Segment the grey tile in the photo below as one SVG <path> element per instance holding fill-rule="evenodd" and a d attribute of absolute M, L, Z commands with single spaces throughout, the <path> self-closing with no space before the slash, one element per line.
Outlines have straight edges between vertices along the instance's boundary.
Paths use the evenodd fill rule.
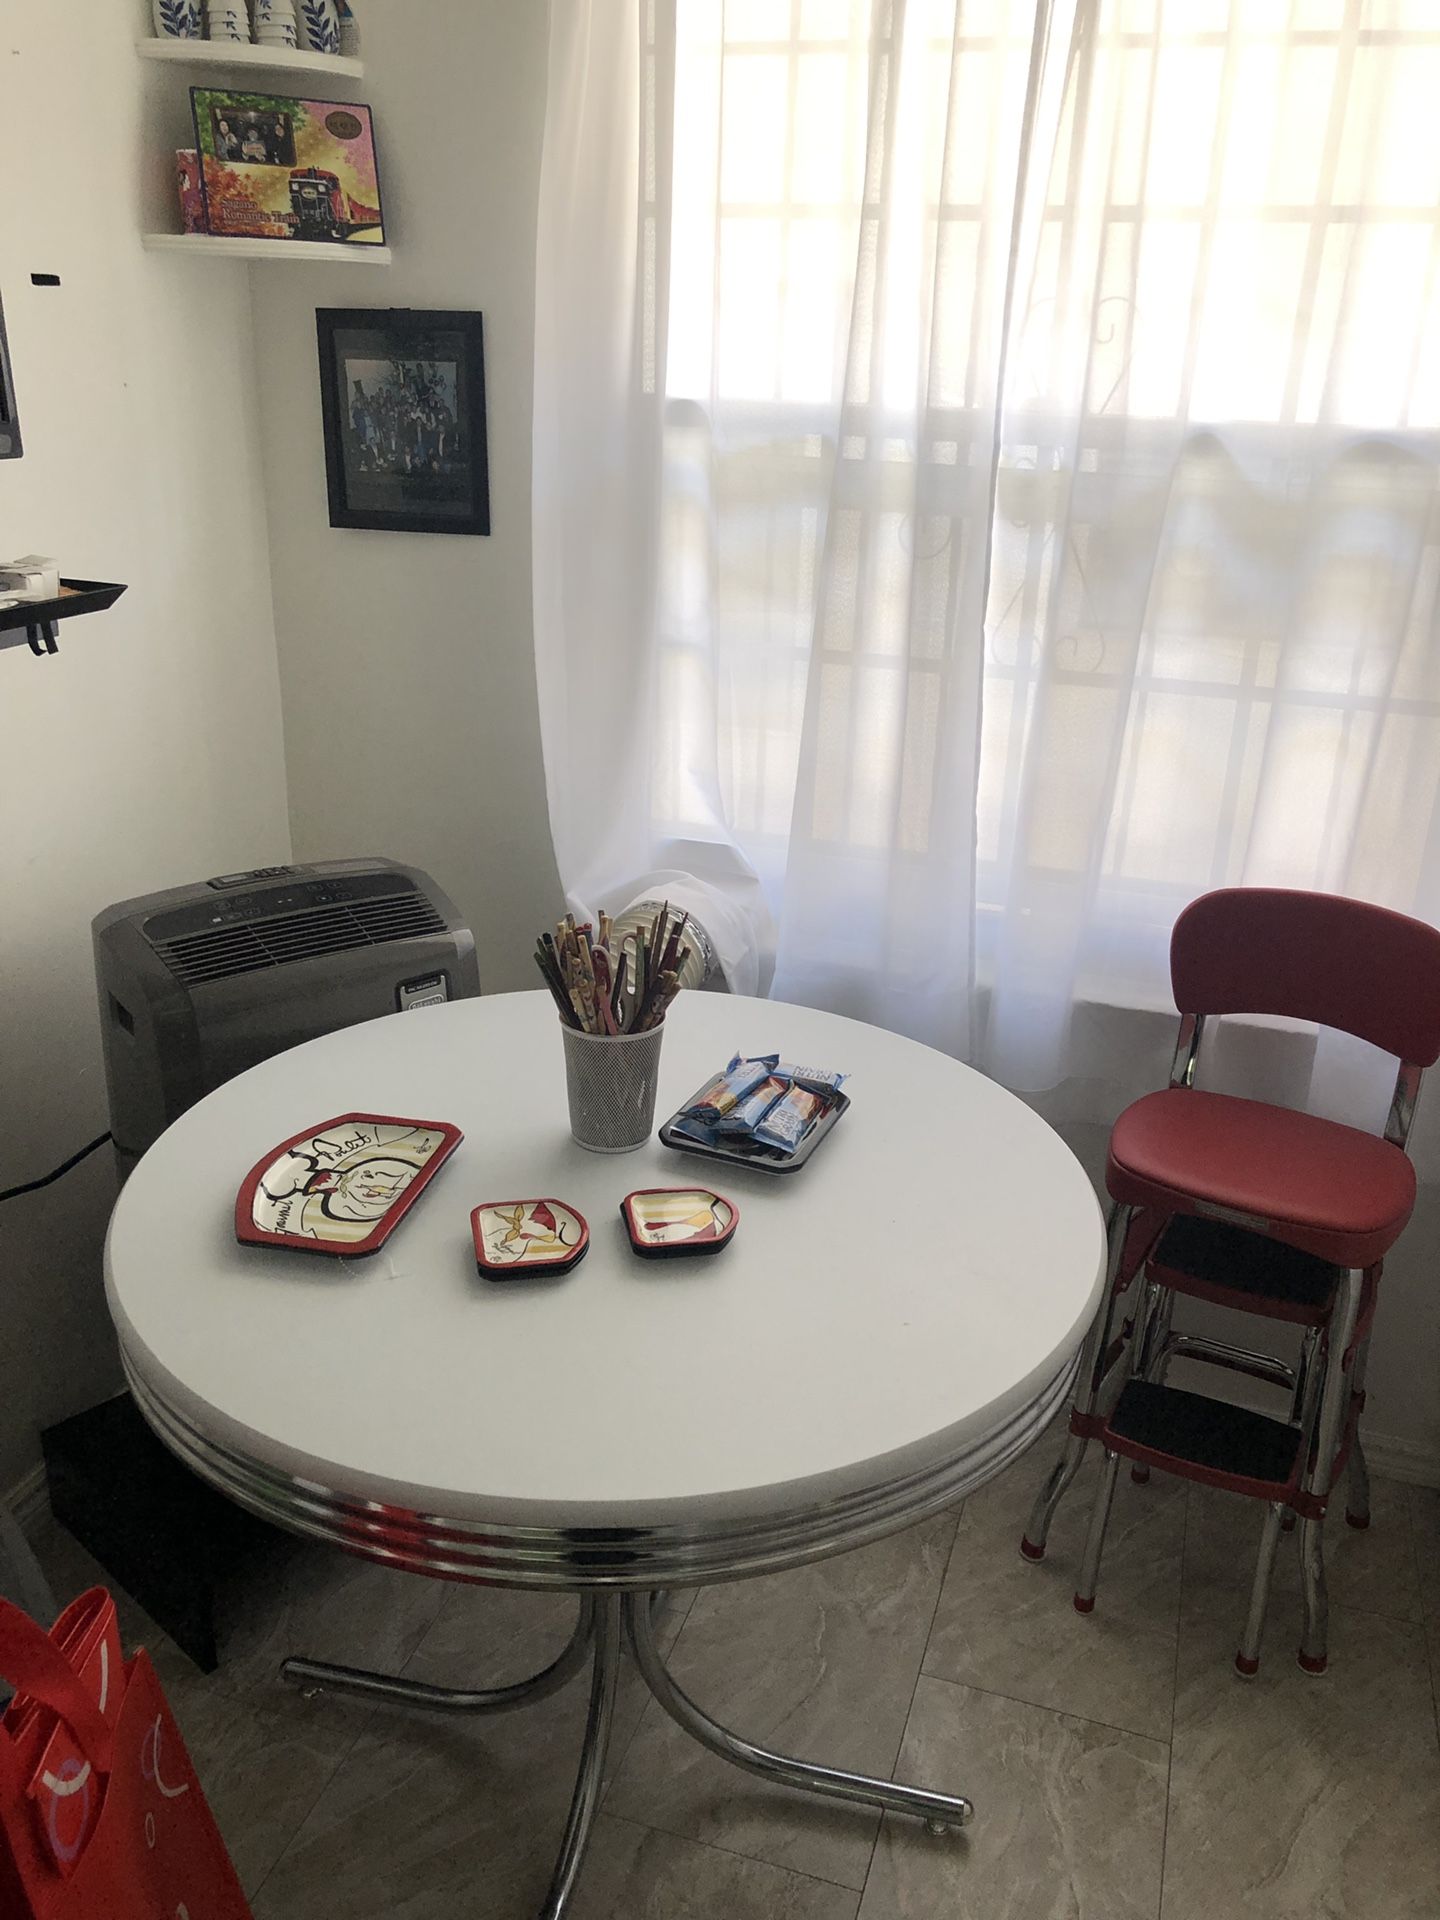
<path fill-rule="evenodd" d="M 389 1920 L 420 1920 L 461 1911 L 483 1915 L 533 1915 L 547 1887 L 574 1783 L 586 1711 L 586 1678 L 581 1674 L 556 1696 L 510 1713 L 473 1718 L 378 1707 L 345 1764 L 329 1782 L 255 1901 L 257 1920 Z M 565 1644 L 577 1611 L 573 1597 L 458 1585 L 444 1588 L 442 1608 L 404 1670 L 407 1677 L 441 1685 L 487 1687 L 519 1679 L 547 1665 Z M 638 1675 L 622 1672 L 612 1753 L 621 1754 L 649 1698 Z M 691 1601 L 681 1593 L 668 1604 L 660 1638 L 668 1644 Z"/>
<path fill-rule="evenodd" d="M 602 1815 L 574 1898 L 572 1920 L 854 1920 L 859 1896 L 854 1892 L 737 1855 Z M 528 1912 L 515 1920 L 532 1920 Z"/>
<path fill-rule="evenodd" d="M 1183 1604 L 1162 1920 L 1433 1920 L 1440 1869 L 1440 1754 L 1428 1690 L 1422 1630 L 1418 1625 L 1345 1608 L 1332 1609 L 1329 1671 L 1318 1679 L 1301 1673 L 1294 1662 L 1301 1612 L 1294 1596 L 1276 1595 L 1259 1676 L 1248 1684 L 1227 1671 L 1234 1646 L 1234 1588 L 1187 1583 Z"/>
<path fill-rule="evenodd" d="M 1372 1482 L 1371 1527 L 1358 1531 L 1345 1523 L 1343 1493 L 1338 1489 L 1324 1527 L 1327 1585 L 1332 1602 L 1412 1621 L 1422 1617 L 1408 1489 L 1397 1482 L 1377 1477 Z M 1251 1582 L 1265 1506 L 1259 1501 L 1197 1485 L 1190 1488 L 1184 1563 L 1185 1581 L 1231 1585 L 1243 1596 Z M 1282 1534 L 1275 1566 L 1274 1592 L 1299 1593 L 1298 1528 L 1288 1535 Z M 1243 1618 L 1245 1602 L 1240 1598 L 1237 1632 Z"/>
<path fill-rule="evenodd" d="M 1417 1574 L 1422 1610 L 1431 1620 L 1440 1620 L 1440 1489 L 1412 1485 L 1408 1490 L 1410 1501 Z"/>
<path fill-rule="evenodd" d="M 1147 1487 L 1135 1487 L 1122 1467 L 1102 1565 L 1096 1610 L 1086 1617 L 1075 1614 L 1072 1599 L 1101 1456 L 1093 1443 L 1081 1472 L 1058 1511 L 1044 1562 L 1028 1563 L 1017 1551 L 1033 1497 L 1057 1456 L 1061 1437 L 1049 1434 L 1027 1456 L 966 1502 L 924 1665 L 924 1673 L 1163 1740 L 1169 1738 L 1184 1515 L 1184 1484 L 1156 1475 Z"/>
<path fill-rule="evenodd" d="M 161 1669 L 161 1679 L 202 1784 L 244 1886 L 252 1895 L 263 1883 L 309 1811 L 356 1744 L 372 1715 L 367 1707 L 334 1699 L 306 1700 L 297 1694 L 255 1700 L 229 1691 L 216 1676 L 199 1676 L 187 1660 L 182 1671 Z"/>
<path fill-rule="evenodd" d="M 969 1920 L 1059 1920 L 1060 1916 L 1096 1916 L 1096 1920 L 1154 1920 L 1159 1898 L 1164 1839 L 1168 1750 L 1165 1744 L 972 1689 L 922 1677 L 916 1693 L 897 1769 L 910 1777 L 947 1781 L 974 1799 L 977 1818 L 958 1836 L 930 1836 L 918 1822 L 886 1815 L 860 1909 L 860 1920 L 928 1920 L 951 1913 Z"/>
<path fill-rule="evenodd" d="M 895 1760 L 955 1524 L 951 1515 L 811 1568 L 705 1591 L 698 1597 L 675 1647 L 671 1667 L 678 1684 L 722 1724 L 765 1746 L 831 1765 L 888 1776 Z M 760 1781 L 703 1750 L 652 1704 L 606 1801 L 609 1812 L 856 1889 L 862 1887 L 879 1816 L 867 1809 L 820 1800 Z"/>
<path fill-rule="evenodd" d="M 578 1603 L 573 1596 L 457 1585 L 449 1589 L 440 1613 L 405 1670 L 406 1677 L 441 1686 L 482 1688 L 507 1684 L 544 1669 L 565 1644 L 576 1619 Z M 650 1695 L 626 1653 L 623 1657 L 606 1778 L 614 1778 L 639 1726 Z M 669 1651 L 695 1599 L 692 1591 L 669 1594 L 655 1626 L 661 1650 Z M 587 1673 L 572 1681 L 577 1712 L 583 1715 Z"/>
<path fill-rule="evenodd" d="M 1440 1727 L 1440 1489 L 1412 1486 L 1409 1490 L 1418 1583 L 1426 1629 L 1438 1731 Z"/>
<path fill-rule="evenodd" d="M 251 1694 L 280 1688 L 279 1667 L 286 1655 L 297 1655 L 397 1673 L 422 1640 L 443 1606 L 447 1589 L 442 1583 L 357 1558 L 328 1545 L 298 1541 L 283 1542 L 230 1593 L 222 1615 L 221 1672 L 228 1686 Z"/>
<path fill-rule="evenodd" d="M 584 1688 L 575 1685 L 533 1708 L 489 1719 L 452 1719 L 379 1707 L 342 1767 L 330 1779 L 295 1837 L 253 1899 L 256 1920 L 437 1920 L 440 1916 L 533 1914 L 543 1896 L 560 1840 L 579 1751 L 585 1711 Z"/>

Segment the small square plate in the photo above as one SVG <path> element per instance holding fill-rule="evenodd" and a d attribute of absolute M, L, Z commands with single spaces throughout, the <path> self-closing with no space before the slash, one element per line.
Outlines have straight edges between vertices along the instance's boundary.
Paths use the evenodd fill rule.
<path fill-rule="evenodd" d="M 582 1260 L 589 1248 L 589 1227 L 583 1216 L 565 1202 L 552 1198 L 483 1203 L 470 1214 L 477 1266 L 484 1278 L 503 1280 L 530 1274 L 568 1272 Z"/>
<path fill-rule="evenodd" d="M 459 1129 L 447 1123 L 351 1113 L 309 1128 L 273 1149 L 249 1172 L 236 1199 L 235 1235 L 242 1244 L 285 1247 L 336 1257 L 355 1257 L 377 1252 L 464 1136 Z"/>
<path fill-rule="evenodd" d="M 739 1210 L 733 1201 L 710 1190 L 694 1187 L 690 1188 L 637 1190 L 625 1196 L 620 1208 L 634 1252 L 645 1258 L 658 1259 L 717 1253 L 730 1242 L 739 1220 Z"/>

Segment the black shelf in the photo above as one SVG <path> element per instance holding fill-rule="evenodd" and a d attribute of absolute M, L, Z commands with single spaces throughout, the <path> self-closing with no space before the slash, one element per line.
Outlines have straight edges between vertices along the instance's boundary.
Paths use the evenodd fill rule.
<path fill-rule="evenodd" d="M 62 620 L 109 609 L 127 589 L 124 584 L 61 579 L 61 594 L 55 598 L 0 607 L 0 651 L 25 646 L 38 658 L 58 652 L 57 624 Z"/>

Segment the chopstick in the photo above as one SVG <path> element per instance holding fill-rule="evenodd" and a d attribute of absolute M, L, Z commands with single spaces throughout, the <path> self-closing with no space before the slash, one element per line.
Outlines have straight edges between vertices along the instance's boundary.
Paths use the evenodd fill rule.
<path fill-rule="evenodd" d="M 682 938 L 689 923 L 688 912 L 673 913 L 665 901 L 653 917 L 618 939 L 613 919 L 601 911 L 595 923 L 576 923 L 572 913 L 536 939 L 535 961 L 563 1021 L 573 1029 L 594 1036 L 613 1036 L 652 1031 L 661 1024 L 680 987 L 680 975 L 692 951 Z"/>

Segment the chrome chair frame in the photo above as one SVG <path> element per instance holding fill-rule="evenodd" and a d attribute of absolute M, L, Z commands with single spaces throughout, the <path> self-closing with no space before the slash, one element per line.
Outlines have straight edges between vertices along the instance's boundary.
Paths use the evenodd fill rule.
<path fill-rule="evenodd" d="M 1301 1485 L 1306 1511 L 1299 1518 L 1304 1621 L 1297 1663 L 1309 1674 L 1324 1673 L 1327 1662 L 1328 1599 L 1323 1550 L 1325 1508 L 1349 1425 L 1347 1524 L 1364 1529 L 1370 1518 L 1369 1472 L 1358 1427 L 1370 1338 L 1368 1322 L 1357 1341 L 1367 1280 L 1378 1280 L 1379 1270 L 1347 1270 L 1326 1327 L 1307 1327 L 1295 1365 L 1268 1354 L 1172 1328 L 1176 1292 L 1144 1274 L 1163 1221 L 1129 1270 L 1124 1259 L 1139 1209 L 1116 1202 L 1109 1213 L 1106 1292 L 1083 1351 L 1077 1394 L 1065 1447 L 1033 1503 L 1020 1548 L 1023 1558 L 1043 1559 L 1054 1515 L 1082 1465 L 1086 1449 L 1130 1375 L 1163 1383 L 1172 1358 L 1187 1357 L 1235 1371 L 1290 1391 L 1290 1424 L 1300 1428 L 1308 1457 Z M 1246 1622 L 1234 1664 L 1246 1678 L 1256 1672 L 1279 1535 L 1294 1528 L 1298 1516 L 1282 1502 L 1270 1503 L 1262 1531 Z M 1121 1456 L 1107 1449 L 1092 1509 L 1074 1603 L 1081 1614 L 1092 1611 Z M 1382 1137 L 1405 1151 L 1424 1075 L 1416 1062 L 1400 1061 Z M 1193 1089 L 1206 1022 L 1204 1013 L 1182 1014 L 1168 1082 L 1170 1089 Z M 1143 1281 L 1133 1319 L 1114 1337 L 1116 1309 L 1138 1274 Z M 1199 1203 L 1192 1210 L 1202 1217 L 1229 1219 L 1228 1210 Z M 1136 1465 L 1131 1475 L 1139 1484 L 1149 1480 L 1150 1468 Z"/>

